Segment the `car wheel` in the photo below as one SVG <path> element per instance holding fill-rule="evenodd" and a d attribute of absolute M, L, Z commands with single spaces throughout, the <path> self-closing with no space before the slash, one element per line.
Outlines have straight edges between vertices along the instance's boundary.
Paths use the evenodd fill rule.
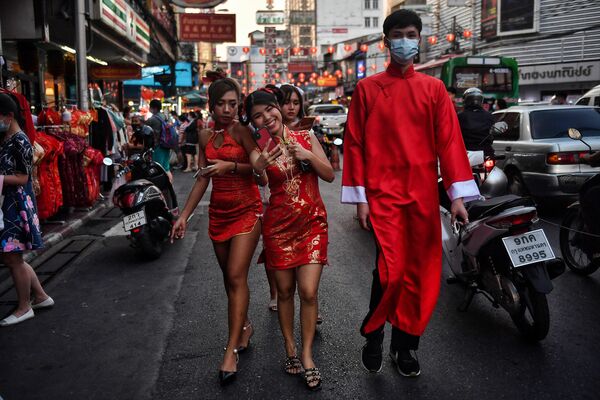
<path fill-rule="evenodd" d="M 518 171 L 512 171 L 509 173 L 507 173 L 508 185 L 508 192 L 515 195 L 520 196 L 528 196 L 529 193 L 521 175 Z"/>

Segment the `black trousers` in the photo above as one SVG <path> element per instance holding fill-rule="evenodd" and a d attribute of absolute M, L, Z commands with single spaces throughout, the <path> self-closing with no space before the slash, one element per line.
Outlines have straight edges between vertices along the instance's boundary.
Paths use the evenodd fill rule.
<path fill-rule="evenodd" d="M 370 298 L 369 311 L 364 320 L 360 329 L 361 335 L 370 341 L 372 340 L 383 341 L 384 331 L 384 325 L 373 331 L 367 334 L 364 330 L 369 320 L 380 302 L 383 295 L 383 291 L 377 266 L 380 255 L 379 247 L 377 247 L 376 256 L 376 267 L 373 272 L 373 279 Z M 398 328 L 392 326 L 392 333 L 391 348 L 395 350 L 417 350 L 419 344 L 420 336 L 416 336 L 405 332 Z"/>

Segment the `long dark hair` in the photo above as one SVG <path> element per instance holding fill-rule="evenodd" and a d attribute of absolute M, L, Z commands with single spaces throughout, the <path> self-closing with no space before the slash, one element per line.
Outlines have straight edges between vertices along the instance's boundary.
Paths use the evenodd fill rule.
<path fill-rule="evenodd" d="M 299 100 L 300 106 L 300 110 L 298 114 L 298 118 L 302 118 L 305 116 L 303 98 L 302 94 L 296 86 L 288 84 L 284 84 L 279 88 L 283 94 L 283 101 L 281 105 L 282 107 L 286 103 L 291 101 L 291 96 L 295 93 Z"/>
<path fill-rule="evenodd" d="M 12 112 L 16 121 L 19 125 L 22 130 L 25 126 L 25 122 L 22 116 L 21 110 L 18 102 L 12 95 L 5 93 L 0 93 L 0 114 L 5 116 Z"/>
<path fill-rule="evenodd" d="M 246 98 L 244 103 L 245 117 L 241 120 L 244 125 L 248 125 L 251 121 L 251 116 L 252 108 L 256 105 L 268 105 L 273 106 L 280 110 L 280 105 L 283 98 L 283 93 L 277 88 L 273 86 L 259 89 L 249 94 Z"/>
<path fill-rule="evenodd" d="M 235 91 L 239 103 L 241 96 L 241 90 L 239 85 L 237 81 L 231 78 L 221 78 L 211 83 L 208 89 L 208 98 L 209 109 L 212 113 L 217 103 L 227 92 L 231 91 Z"/>

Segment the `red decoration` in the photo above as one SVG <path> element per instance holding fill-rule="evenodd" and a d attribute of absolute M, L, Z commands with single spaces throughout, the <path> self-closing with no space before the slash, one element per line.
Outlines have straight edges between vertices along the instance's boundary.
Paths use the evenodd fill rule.
<path fill-rule="evenodd" d="M 318 75 L 316 72 L 312 72 L 314 73 L 311 73 L 311 77 L 315 79 L 319 76 Z"/>
<path fill-rule="evenodd" d="M 328 53 L 332 53 L 333 54 L 335 50 L 334 46 L 330 46 L 327 48 L 328 52 Z"/>
<path fill-rule="evenodd" d="M 324 77 L 328 77 L 329 75 L 329 71 L 325 70 L 323 73 L 323 75 Z"/>
<path fill-rule="evenodd" d="M 345 46 L 344 44 L 344 49 L 346 52 L 350 52 L 352 50 L 352 46 L 350 44 L 346 44 Z"/>
<path fill-rule="evenodd" d="M 243 47 L 243 49 L 242 49 L 245 54 L 248 54 L 250 52 L 250 48 L 248 47 Z"/>
<path fill-rule="evenodd" d="M 292 79 L 293 78 L 293 74 L 292 73 L 288 73 L 287 75 L 288 79 Z"/>
<path fill-rule="evenodd" d="M 147 88 L 143 88 L 141 92 L 141 97 L 145 100 L 150 100 L 152 99 L 154 94 L 152 90 Z"/>
<path fill-rule="evenodd" d="M 264 48 L 260 48 L 259 51 L 260 54 L 264 56 L 265 54 L 266 56 L 266 49 Z"/>
<path fill-rule="evenodd" d="M 250 77 L 254 77 L 256 74 L 256 73 L 252 71 L 252 72 L 249 73 Z"/>
<path fill-rule="evenodd" d="M 466 29 L 463 33 L 463 37 L 466 39 L 471 39 L 473 34 L 471 30 Z"/>
<path fill-rule="evenodd" d="M 352 68 L 348 68 L 346 72 L 350 75 L 353 74 L 353 70 Z"/>
<path fill-rule="evenodd" d="M 311 47 L 310 50 L 311 54 L 316 54 L 317 52 L 317 48 L 315 47 Z"/>
<path fill-rule="evenodd" d="M 305 77 L 306 77 L 304 73 L 300 73 L 298 76 L 301 81 L 304 81 Z"/>
<path fill-rule="evenodd" d="M 429 38 L 427 39 L 429 44 L 434 45 L 438 42 L 438 40 L 437 36 L 434 35 L 434 36 L 427 37 Z"/>
<path fill-rule="evenodd" d="M 165 94 L 163 90 L 159 89 L 155 91 L 154 90 L 153 96 L 154 94 L 154 98 L 161 99 L 165 97 Z"/>
<path fill-rule="evenodd" d="M 236 73 L 238 77 L 239 76 L 241 77 L 243 75 L 243 71 L 242 70 L 238 70 Z"/>
<path fill-rule="evenodd" d="M 269 74 L 268 76 L 268 73 L 263 73 L 263 78 L 268 78 Z"/>
<path fill-rule="evenodd" d="M 450 33 L 446 35 L 446 40 L 449 42 L 454 42 L 456 38 L 456 37 L 454 33 Z"/>
<path fill-rule="evenodd" d="M 368 48 L 368 45 L 367 44 L 363 44 L 360 46 L 360 50 L 363 52 L 367 52 Z"/>
<path fill-rule="evenodd" d="M 296 54 L 300 53 L 301 49 L 298 47 L 294 47 L 292 50 L 293 55 L 298 55 Z"/>
<path fill-rule="evenodd" d="M 384 42 L 380 42 L 378 45 L 378 46 L 380 50 L 384 50 L 385 49 L 385 45 Z"/>
<path fill-rule="evenodd" d="M 372 64 L 371 67 L 371 68 L 374 72 L 377 68 L 376 64 Z"/>
<path fill-rule="evenodd" d="M 280 73 L 275 73 L 275 75 L 274 75 L 276 79 L 279 79 L 280 77 Z"/>

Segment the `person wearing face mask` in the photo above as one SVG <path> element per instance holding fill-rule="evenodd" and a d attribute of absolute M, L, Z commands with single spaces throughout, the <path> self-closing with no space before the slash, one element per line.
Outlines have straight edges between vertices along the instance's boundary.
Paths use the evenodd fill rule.
<path fill-rule="evenodd" d="M 14 325 L 34 317 L 34 310 L 52 307 L 54 303 L 53 299 L 44 291 L 32 267 L 23 260 L 23 252 L 42 248 L 42 240 L 34 193 L 32 189 L 31 172 L 33 157 L 32 147 L 26 134 L 22 131 L 20 126 L 25 124 L 18 122 L 19 114 L 17 105 L 9 95 L 0 92 L 0 188 L 4 196 L 2 207 L 4 228 L 0 231 L 0 246 L 1 262 L 10 269 L 18 299 L 18 306 L 11 315 L 0 321 L 0 326 L 7 326 Z"/>
<path fill-rule="evenodd" d="M 453 221 L 458 217 L 467 223 L 468 215 L 463 202 L 479 198 L 479 192 L 472 176 L 456 113 L 442 81 L 414 71 L 413 60 L 419 50 L 422 22 L 415 12 L 403 9 L 388 15 L 383 24 L 384 42 L 391 55 L 391 62 L 386 71 L 360 80 L 355 89 L 349 111 L 344 138 L 344 161 L 341 203 L 356 204 L 360 227 L 373 233 L 376 247 L 376 267 L 374 271 L 369 310 L 359 331 L 367 340 L 362 349 L 362 364 L 369 372 L 378 372 L 382 369 L 384 327 L 387 321 L 392 325 L 392 338 L 389 354 L 398 372 L 404 376 L 418 376 L 421 371 L 416 354 L 420 337 L 424 332 L 433 312 L 440 288 L 442 260 L 441 228 L 439 220 L 438 177 L 438 161 L 445 188 L 452 202 L 451 212 Z"/>

